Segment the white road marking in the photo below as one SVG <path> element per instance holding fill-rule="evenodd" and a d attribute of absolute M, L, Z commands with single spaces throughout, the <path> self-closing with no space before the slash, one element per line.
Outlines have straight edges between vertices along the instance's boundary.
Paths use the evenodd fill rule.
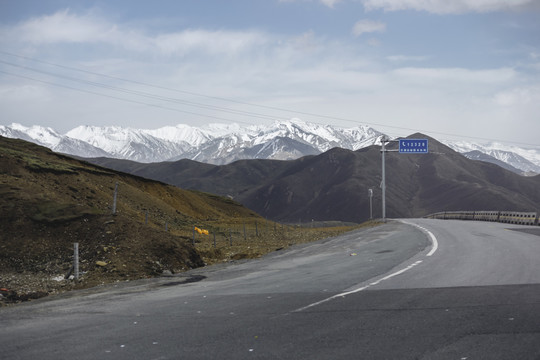
<path fill-rule="evenodd" d="M 432 241 L 433 245 L 431 251 L 425 256 L 432 256 L 438 249 L 438 242 L 436 238 L 431 231 L 428 230 L 423 228 L 428 234 L 430 237 Z"/>
<path fill-rule="evenodd" d="M 418 228 L 422 231 L 426 233 L 430 239 L 432 243 L 432 247 L 429 253 L 425 255 L 430 258 L 438 249 L 438 242 L 436 238 L 432 232 L 421 226 L 413 223 L 401 220 L 399 220 L 403 223 L 414 226 Z"/>
<path fill-rule="evenodd" d="M 387 280 L 393 277 L 401 274 L 411 269 L 421 263 L 422 263 L 422 260 L 419 260 L 403 269 L 399 270 L 376 281 L 362 287 L 348 291 L 337 294 L 330 297 L 317 302 L 313 303 L 301 308 L 297 309 L 291 312 L 300 312 L 305 310 L 319 305 L 337 298 L 342 297 L 356 293 L 360 292 L 369 288 L 369 287 L 377 285 L 383 281 Z"/>
<path fill-rule="evenodd" d="M 295 310 L 292 312 L 300 312 L 327 302 L 340 297 L 345 297 L 345 296 L 360 292 L 369 288 L 369 287 L 377 285 L 382 282 L 398 275 L 402 274 L 423 262 L 420 260 L 404 268 L 382 278 L 362 287 L 348 291 L 337 294 L 330 297 Z M 432 232 L 423 227 L 419 225 L 401 220 L 403 223 L 414 226 L 418 228 L 427 234 L 431 241 L 432 245 L 431 249 L 425 257 L 431 257 L 438 249 L 438 242 L 436 238 Z"/>

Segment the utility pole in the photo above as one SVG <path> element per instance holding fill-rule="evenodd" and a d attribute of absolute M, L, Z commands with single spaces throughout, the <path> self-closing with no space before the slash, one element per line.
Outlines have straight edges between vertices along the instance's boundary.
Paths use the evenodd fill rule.
<path fill-rule="evenodd" d="M 381 150 L 382 158 L 382 179 L 381 183 L 382 195 L 382 221 L 386 223 L 386 192 L 385 169 L 385 153 L 388 152 L 396 152 L 400 150 L 389 150 L 385 149 L 386 143 L 393 142 L 399 142 L 395 140 L 391 140 L 385 135 L 384 134 L 381 138 L 381 142 L 382 146 Z"/>
<path fill-rule="evenodd" d="M 381 146 L 382 162 L 382 179 L 381 183 L 382 195 L 382 218 L 383 222 L 386 222 L 386 192 L 385 169 L 385 152 L 395 152 L 411 154 L 428 154 L 428 139 L 411 139 L 409 138 L 397 140 L 390 140 L 386 135 L 382 135 L 381 140 L 382 148 Z M 399 148 L 389 150 L 385 148 L 386 144 L 391 142 L 395 143 L 399 143 Z"/>
<path fill-rule="evenodd" d="M 371 189 L 368 189 L 368 193 L 370 204 L 370 220 L 374 219 L 373 218 L 373 210 L 372 203 L 373 193 L 373 189 L 369 188 Z"/>
<path fill-rule="evenodd" d="M 386 138 L 387 140 L 386 135 L 381 138 L 382 147 L 381 151 L 382 155 L 382 179 L 381 183 L 382 195 L 382 218 L 383 222 L 386 222 L 386 201 L 385 196 L 386 198 L 385 170 L 385 156 L 386 150 L 385 151 Z"/>

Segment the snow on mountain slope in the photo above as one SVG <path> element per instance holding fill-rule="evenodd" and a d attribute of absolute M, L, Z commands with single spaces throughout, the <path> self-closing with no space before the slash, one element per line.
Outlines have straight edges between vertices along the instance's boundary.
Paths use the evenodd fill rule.
<path fill-rule="evenodd" d="M 141 130 L 117 127 L 106 127 L 80 126 L 65 134 L 69 137 L 81 140 L 110 153 L 113 157 L 142 162 L 148 162 L 163 161 L 171 158 L 189 149 L 190 145 L 185 141 L 181 140 L 175 142 L 153 136 L 147 133 L 148 130 Z"/>
<path fill-rule="evenodd" d="M 292 139 L 309 145 L 315 148 L 321 152 L 324 152 L 334 147 L 340 147 L 353 150 L 372 145 L 376 143 L 380 143 L 380 138 L 383 134 L 367 126 L 358 127 L 346 129 L 329 125 L 323 125 L 308 123 L 298 119 L 281 122 L 275 122 L 272 126 L 261 129 L 253 143 L 254 145 L 263 144 L 271 140 L 279 137 Z"/>
<path fill-rule="evenodd" d="M 9 131 L 13 134 L 24 134 L 27 139 L 32 139 L 32 141 L 48 147 L 53 147 L 58 144 L 63 137 L 51 128 L 39 126 L 35 125 L 31 127 L 27 127 L 17 123 L 13 123 L 10 127 L 2 127 L 2 130 Z"/>
<path fill-rule="evenodd" d="M 237 123 L 228 124 L 218 123 L 210 123 L 212 124 L 203 125 L 200 129 L 208 134 L 211 134 L 213 138 L 222 137 L 231 134 L 236 134 L 240 133 L 250 135 L 254 135 L 261 131 L 266 126 L 262 125 L 241 125 Z"/>
<path fill-rule="evenodd" d="M 512 166 L 507 163 L 497 159 L 491 156 L 481 152 L 477 150 L 473 150 L 473 151 L 462 153 L 465 156 L 469 159 L 482 161 L 492 163 L 511 171 L 518 174 L 522 174 L 524 172 Z"/>
<path fill-rule="evenodd" d="M 152 130 L 140 130 L 144 133 L 159 139 L 166 140 L 175 143 L 180 143 L 184 142 L 192 146 L 198 146 L 206 142 L 214 137 L 211 131 L 207 131 L 198 128 L 183 124 L 179 124 L 175 126 L 168 126 Z"/>
<path fill-rule="evenodd" d="M 277 137 L 266 143 L 256 145 L 244 151 L 245 155 L 255 159 L 291 160 L 297 159 L 304 156 L 311 155 L 316 155 L 320 153 L 317 149 L 309 145 L 290 138 Z"/>
<path fill-rule="evenodd" d="M 496 159 L 504 162 L 526 173 L 533 173 L 540 174 L 540 147 L 536 149 L 530 148 L 524 148 L 493 142 L 486 144 L 480 144 L 465 142 L 451 142 L 446 144 L 457 152 L 466 153 L 476 150 L 491 156 Z"/>
<path fill-rule="evenodd" d="M 328 125 L 323 125 L 308 123 L 298 119 L 294 119 L 287 121 L 275 122 L 270 126 L 255 125 L 243 128 L 237 126 L 221 126 L 217 124 L 213 124 L 205 130 L 218 135 L 197 147 L 175 158 L 175 159 L 186 158 L 197 161 L 221 165 L 240 159 L 251 159 L 258 158 L 287 160 L 324 152 L 334 147 L 340 147 L 355 150 L 380 142 L 380 138 L 383 134 L 367 126 L 345 129 Z"/>
<path fill-rule="evenodd" d="M 285 160 L 291 160 L 310 155 L 315 155 L 321 153 L 318 149 L 304 142 L 285 137 L 279 137 L 271 138 L 265 142 L 258 142 L 246 135 L 234 134 L 214 139 L 191 151 L 184 154 L 177 159 L 186 158 L 197 161 L 217 165 L 224 165 L 242 159 L 262 159 Z"/>
<path fill-rule="evenodd" d="M 3 136 L 13 138 L 17 138 L 36 143 L 43 146 L 47 147 L 56 152 L 85 157 L 109 157 L 113 156 L 109 153 L 84 141 L 72 138 L 58 133 L 53 129 L 35 125 L 31 127 L 26 127 L 20 124 L 15 123 L 10 126 L 0 126 L 0 135 Z"/>
<path fill-rule="evenodd" d="M 9 126 L 0 125 L 0 135 L 6 137 L 11 138 L 15 138 L 24 140 L 36 143 L 46 146 L 46 145 L 32 138 L 27 132 L 28 128 L 25 127 L 19 124 L 14 123 Z"/>

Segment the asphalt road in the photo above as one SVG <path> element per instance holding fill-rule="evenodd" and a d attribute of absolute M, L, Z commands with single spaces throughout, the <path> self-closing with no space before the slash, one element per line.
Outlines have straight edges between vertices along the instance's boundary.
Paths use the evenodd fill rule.
<path fill-rule="evenodd" d="M 407 224 L 392 221 L 385 225 L 274 253 L 261 259 L 195 270 L 177 277 L 118 284 L 114 286 L 83 291 L 0 310 L 0 359 L 15 359 L 460 359 L 540 359 L 540 234 L 529 227 L 492 223 L 410 219 Z"/>

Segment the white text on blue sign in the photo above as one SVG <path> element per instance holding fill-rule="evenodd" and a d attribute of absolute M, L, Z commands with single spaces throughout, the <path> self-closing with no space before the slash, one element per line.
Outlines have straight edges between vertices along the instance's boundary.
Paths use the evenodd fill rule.
<path fill-rule="evenodd" d="M 428 140 L 426 139 L 400 139 L 399 144 L 399 152 L 402 153 L 428 153 Z"/>

